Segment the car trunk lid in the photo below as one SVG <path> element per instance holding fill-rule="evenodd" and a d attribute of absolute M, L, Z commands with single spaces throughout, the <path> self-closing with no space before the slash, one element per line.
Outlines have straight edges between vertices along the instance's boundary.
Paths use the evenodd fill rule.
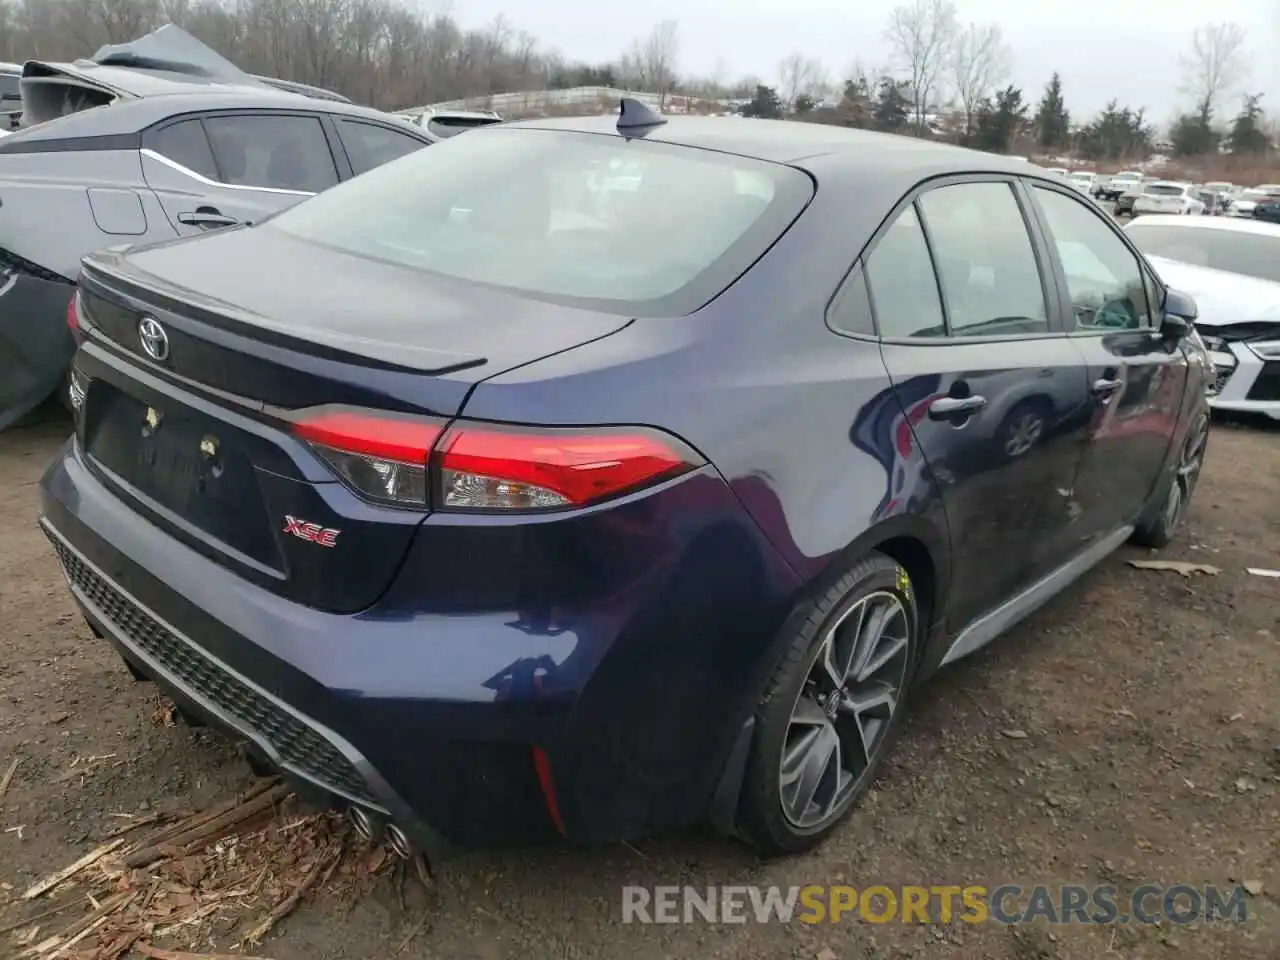
<path fill-rule="evenodd" d="M 78 362 L 89 384 L 78 427 L 89 464 L 134 508 L 187 544 L 260 584 L 315 607 L 350 613 L 372 604 L 390 581 L 426 508 L 389 508 L 357 497 L 298 434 L 293 422 L 318 409 L 370 410 L 441 424 L 458 414 L 473 385 L 490 376 L 609 334 L 627 325 L 626 317 L 554 306 L 373 261 L 295 240 L 282 232 L 259 226 L 126 253 L 106 251 L 87 257 L 81 280 L 81 310 L 87 342 Z M 143 324 L 149 319 L 160 326 L 167 349 L 149 356 Z M 263 277 L 263 263 L 287 264 L 287 276 Z"/>

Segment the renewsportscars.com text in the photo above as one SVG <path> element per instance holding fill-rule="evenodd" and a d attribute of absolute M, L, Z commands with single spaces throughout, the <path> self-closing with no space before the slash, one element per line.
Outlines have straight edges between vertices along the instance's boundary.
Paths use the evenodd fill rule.
<path fill-rule="evenodd" d="M 1171 923 L 1180 924 L 1217 920 L 1243 922 L 1247 919 L 1245 890 L 1240 887 L 1225 889 L 1211 886 L 1144 884 L 1123 896 L 1115 885 L 1038 885 L 1030 887 L 1006 884 L 990 888 L 981 885 L 885 886 L 794 886 L 786 888 L 741 885 L 716 887 L 628 886 L 622 889 L 622 919 L 624 923 L 835 923 L 839 922 L 944 924 L 949 922 L 1023 924 L 1039 920 L 1052 924 Z"/>

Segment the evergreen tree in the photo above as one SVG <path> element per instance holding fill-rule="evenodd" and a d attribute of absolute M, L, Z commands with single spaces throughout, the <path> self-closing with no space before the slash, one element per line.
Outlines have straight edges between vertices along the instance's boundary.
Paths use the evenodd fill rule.
<path fill-rule="evenodd" d="M 912 101 L 908 93 L 908 83 L 884 76 L 879 82 L 871 113 L 872 124 L 875 129 L 886 132 L 899 132 L 906 125 L 912 106 Z"/>
<path fill-rule="evenodd" d="M 757 85 L 755 95 L 752 101 L 743 108 L 742 116 L 749 117 L 775 119 L 781 118 L 783 114 L 782 103 L 776 91 L 771 87 L 763 85 Z"/>
<path fill-rule="evenodd" d="M 1046 87 L 1038 106 L 1034 119 L 1035 136 L 1038 143 L 1045 148 L 1060 148 L 1066 146 L 1070 137 L 1070 115 L 1065 106 L 1060 75 L 1055 71 Z"/>
<path fill-rule="evenodd" d="M 1180 115 L 1174 122 L 1170 131 L 1170 138 L 1175 156 L 1187 156 L 1214 153 L 1218 151 L 1220 136 L 1211 126 L 1210 119 L 1201 112 Z"/>
<path fill-rule="evenodd" d="M 870 83 L 865 75 L 860 75 L 846 82 L 842 99 L 837 109 L 838 122 L 844 126 L 859 128 L 870 127 L 872 118 L 873 94 Z"/>
<path fill-rule="evenodd" d="M 1234 154 L 1256 154 L 1265 153 L 1270 145 L 1269 139 L 1263 128 L 1263 113 L 1260 103 L 1263 94 L 1246 94 L 1241 112 L 1234 119 L 1227 141 L 1228 149 Z"/>
<path fill-rule="evenodd" d="M 1128 107 L 1120 108 L 1117 100 L 1111 100 L 1094 121 L 1081 131 L 1081 148 L 1089 159 L 1115 162 L 1146 158 L 1151 152 L 1154 130 L 1146 120 L 1144 109 L 1133 110 Z"/>
<path fill-rule="evenodd" d="M 979 149 L 991 152 L 1003 153 L 1007 151 L 1025 120 L 1028 106 L 1023 102 L 1023 92 L 1012 84 L 996 93 L 994 100 L 985 101 L 977 114 L 973 145 Z"/>

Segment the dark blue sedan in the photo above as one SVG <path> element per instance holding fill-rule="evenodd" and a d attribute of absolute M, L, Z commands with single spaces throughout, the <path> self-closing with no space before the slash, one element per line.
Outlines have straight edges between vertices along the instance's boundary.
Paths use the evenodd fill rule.
<path fill-rule="evenodd" d="M 1128 540 L 1159 547 L 1172 538 L 1195 487 L 1207 443 L 1205 350 L 1191 330 L 1195 304 L 1162 283 L 1122 232 L 1078 190 L 1017 161 L 917 140 L 801 123 L 712 118 L 662 119 L 629 102 L 620 117 L 504 123 L 443 142 L 352 180 L 258 224 L 87 258 L 68 317 L 79 342 L 73 373 L 76 431 L 43 479 L 43 524 L 90 626 L 194 720 L 212 722 L 247 740 L 251 756 L 407 852 L 561 837 L 596 842 L 708 820 L 769 855 L 804 850 L 830 834 L 869 785 L 924 678 L 991 640 Z"/>

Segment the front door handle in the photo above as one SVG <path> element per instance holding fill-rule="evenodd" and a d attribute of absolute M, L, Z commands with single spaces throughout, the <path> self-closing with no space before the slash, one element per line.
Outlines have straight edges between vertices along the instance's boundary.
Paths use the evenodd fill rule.
<path fill-rule="evenodd" d="M 1120 389 L 1123 385 L 1123 380 L 1103 378 L 1095 381 L 1092 388 L 1094 394 L 1099 397 L 1104 398 L 1108 398 Z"/>
<path fill-rule="evenodd" d="M 931 419 L 940 420 L 945 420 L 974 413 L 984 408 L 987 404 L 986 398 L 979 395 L 972 395 L 965 397 L 946 396 L 933 400 L 928 409 L 928 414 Z"/>
<path fill-rule="evenodd" d="M 221 214 L 215 210 L 198 210 L 194 212 L 182 212 L 177 215 L 178 221 L 184 225 L 204 227 L 224 227 L 233 226 L 239 223 L 238 219 Z"/>

